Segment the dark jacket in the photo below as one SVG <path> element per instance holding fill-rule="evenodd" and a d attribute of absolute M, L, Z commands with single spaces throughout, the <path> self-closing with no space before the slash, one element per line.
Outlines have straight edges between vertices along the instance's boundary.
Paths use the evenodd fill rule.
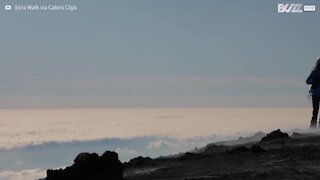
<path fill-rule="evenodd" d="M 312 71 L 308 78 L 307 77 L 306 83 L 312 85 L 310 91 L 313 96 L 320 96 L 320 72 L 319 70 L 315 70 L 313 71 Z"/>

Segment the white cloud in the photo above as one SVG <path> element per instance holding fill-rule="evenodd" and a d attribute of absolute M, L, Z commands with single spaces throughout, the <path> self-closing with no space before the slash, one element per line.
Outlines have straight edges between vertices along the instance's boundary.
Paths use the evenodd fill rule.
<path fill-rule="evenodd" d="M 148 146 L 148 149 L 154 149 L 164 147 L 177 147 L 180 145 L 175 143 L 174 143 L 164 140 L 158 140 L 156 141 L 150 142 Z"/>
<path fill-rule="evenodd" d="M 46 171 L 39 169 L 31 169 L 31 170 L 13 171 L 4 171 L 0 172 L 0 179 L 3 180 L 33 180 L 43 178 L 47 177 L 46 176 Z"/>
<path fill-rule="evenodd" d="M 115 150 L 116 152 L 123 155 L 123 154 L 130 155 L 135 155 L 140 154 L 136 151 L 131 149 L 125 148 L 119 148 Z"/>

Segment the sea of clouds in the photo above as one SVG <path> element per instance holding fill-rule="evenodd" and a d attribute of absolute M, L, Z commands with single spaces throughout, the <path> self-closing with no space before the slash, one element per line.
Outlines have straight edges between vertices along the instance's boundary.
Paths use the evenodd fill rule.
<path fill-rule="evenodd" d="M 121 161 L 127 161 L 136 156 L 146 156 L 155 157 L 173 154 L 201 147 L 212 142 L 235 139 L 241 136 L 249 136 L 259 131 L 268 132 L 279 128 L 285 130 L 303 127 L 307 124 L 303 119 L 309 115 L 309 109 L 302 108 L 258 109 L 231 109 L 215 108 L 173 109 L 151 109 L 61 109 L 19 110 L 1 110 L 0 125 L 0 179 L 9 180 L 15 180 L 22 179 L 26 180 L 37 179 L 45 176 L 46 169 L 71 165 L 76 155 L 81 152 L 96 152 L 100 154 L 107 150 L 113 150 L 118 152 Z"/>

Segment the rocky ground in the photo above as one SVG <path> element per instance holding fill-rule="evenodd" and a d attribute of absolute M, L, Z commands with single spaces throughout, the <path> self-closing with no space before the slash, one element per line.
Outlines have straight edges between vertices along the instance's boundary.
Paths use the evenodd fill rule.
<path fill-rule="evenodd" d="M 163 179 L 170 180 L 201 180 L 232 179 L 286 179 L 320 179 L 320 134 L 316 133 L 311 133 L 305 134 L 294 133 L 289 138 L 288 134 L 278 131 L 274 131 L 260 141 L 228 146 L 212 144 L 205 147 L 198 152 L 190 153 L 186 153 L 178 157 L 165 159 L 165 158 L 152 160 L 144 158 L 140 158 L 133 160 L 125 165 L 124 177 L 128 180 L 144 180 L 148 179 L 157 180 Z"/>
<path fill-rule="evenodd" d="M 316 131 L 305 133 L 292 133 L 291 136 L 278 130 L 266 135 L 259 133 L 250 138 L 242 138 L 233 142 L 226 142 L 210 144 L 198 150 L 180 154 L 173 156 L 155 159 L 140 157 L 133 159 L 129 162 L 123 164 L 122 171 L 124 180 L 196 180 L 237 179 L 293 179 L 320 179 L 320 133 Z M 57 171 L 49 171 L 47 172 L 55 174 Z"/>

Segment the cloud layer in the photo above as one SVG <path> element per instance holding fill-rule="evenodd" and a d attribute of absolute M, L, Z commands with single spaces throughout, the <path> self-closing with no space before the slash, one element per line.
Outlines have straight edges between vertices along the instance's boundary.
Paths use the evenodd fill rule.
<path fill-rule="evenodd" d="M 180 144 L 170 142 L 165 140 L 159 140 L 151 142 L 150 143 L 148 146 L 148 149 L 155 149 L 165 147 L 178 147 L 179 145 Z"/>
<path fill-rule="evenodd" d="M 31 170 L 13 171 L 4 171 L 0 172 L 0 179 L 3 180 L 34 180 L 46 177 L 46 171 L 39 169 L 31 169 Z"/>
<path fill-rule="evenodd" d="M 305 122 L 301 121 L 301 117 L 308 117 L 309 113 L 309 109 L 303 108 L 278 108 L 264 108 L 260 109 L 256 108 L 248 109 L 242 108 L 238 109 L 218 108 L 213 108 L 163 109 L 160 108 L 156 109 L 66 109 L 18 110 L 0 110 L 1 115 L 0 120 L 0 149 L 22 148 L 28 145 L 37 145 L 52 142 L 88 141 L 107 138 L 117 138 L 128 139 L 138 137 L 156 136 L 157 137 L 167 137 L 180 140 L 184 140 L 193 139 L 197 137 L 207 137 L 213 134 L 224 137 L 230 135 L 235 135 L 239 133 L 247 133 L 261 131 L 266 132 L 275 128 L 290 129 L 304 126 Z M 162 146 L 176 146 L 170 142 L 160 141 L 150 144 L 150 148 Z"/>

